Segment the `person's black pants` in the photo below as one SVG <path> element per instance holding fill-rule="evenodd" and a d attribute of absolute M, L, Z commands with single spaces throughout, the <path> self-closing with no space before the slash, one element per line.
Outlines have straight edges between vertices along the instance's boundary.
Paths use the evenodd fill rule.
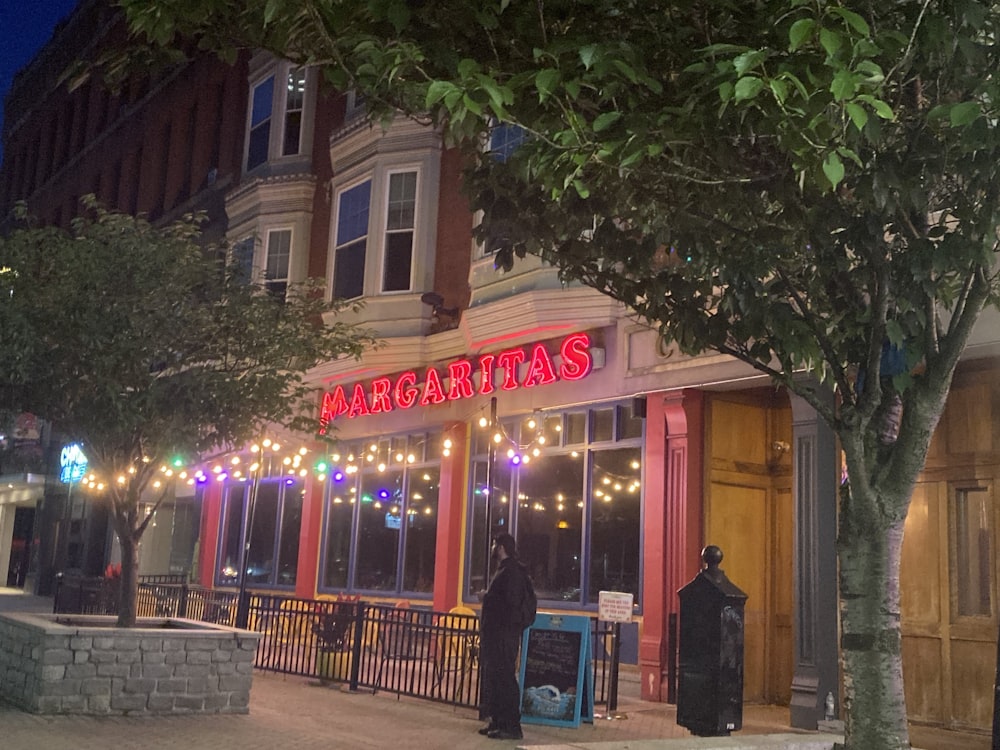
<path fill-rule="evenodd" d="M 480 643 L 482 675 L 481 693 L 482 705 L 480 716 L 488 719 L 498 728 L 504 730 L 515 730 L 520 728 L 520 692 L 517 677 L 517 659 L 521 638 L 521 631 L 517 630 L 482 635 Z"/>

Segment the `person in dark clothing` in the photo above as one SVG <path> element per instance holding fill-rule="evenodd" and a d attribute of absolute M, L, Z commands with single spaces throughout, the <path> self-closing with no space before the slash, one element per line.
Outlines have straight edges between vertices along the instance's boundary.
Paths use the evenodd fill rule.
<path fill-rule="evenodd" d="M 520 690 L 517 678 L 517 660 L 522 634 L 522 627 L 519 621 L 522 599 L 526 596 L 528 575 L 527 568 L 517 559 L 515 539 L 509 534 L 500 534 L 495 538 L 492 554 L 499 565 L 482 600 L 480 644 L 481 674 L 481 717 L 489 719 L 489 724 L 477 731 L 493 739 L 522 739 L 522 732 L 520 722 Z"/>

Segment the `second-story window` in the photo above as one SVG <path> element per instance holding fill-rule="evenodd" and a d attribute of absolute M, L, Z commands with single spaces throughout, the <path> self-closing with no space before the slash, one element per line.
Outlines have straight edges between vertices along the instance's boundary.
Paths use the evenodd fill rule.
<path fill-rule="evenodd" d="M 300 67 L 292 67 L 289 63 L 270 59 L 266 75 L 257 78 L 251 85 L 247 137 L 246 170 L 251 171 L 266 163 L 307 153 L 310 148 L 309 114 L 314 95 L 310 93 L 308 69 Z"/>
<path fill-rule="evenodd" d="M 411 287 L 411 279 L 417 184 L 417 173 L 410 171 L 390 174 L 389 180 L 384 254 L 383 291 L 409 291 Z"/>
<path fill-rule="evenodd" d="M 284 137 L 282 155 L 286 156 L 300 154 L 301 134 L 305 101 L 306 71 L 302 68 L 294 68 L 289 71 L 287 76 Z"/>
<path fill-rule="evenodd" d="M 334 263 L 333 293 L 334 299 L 350 299 L 362 296 L 364 289 L 365 263 L 371 195 L 371 180 L 367 180 L 341 192 L 338 199 L 338 209 L 335 240 Z"/>
<path fill-rule="evenodd" d="M 291 241 L 291 230 L 284 229 L 269 231 L 266 250 L 266 258 L 264 283 L 267 290 L 275 296 L 284 299 L 287 290 Z"/>
<path fill-rule="evenodd" d="M 268 160 L 270 133 L 270 126 L 273 106 L 274 76 L 271 75 L 253 87 L 250 116 L 250 128 L 248 141 L 247 170 L 251 170 Z"/>

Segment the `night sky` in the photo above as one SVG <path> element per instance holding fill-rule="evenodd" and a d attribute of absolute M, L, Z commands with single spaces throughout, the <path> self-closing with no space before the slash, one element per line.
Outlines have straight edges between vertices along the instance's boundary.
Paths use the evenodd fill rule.
<path fill-rule="evenodd" d="M 70 13 L 78 0 L 0 0 L 0 99 L 4 99 L 16 72 L 30 61 L 35 54 L 49 39 L 56 24 Z M 2 124 L 3 113 L 0 109 L 0 128 Z"/>

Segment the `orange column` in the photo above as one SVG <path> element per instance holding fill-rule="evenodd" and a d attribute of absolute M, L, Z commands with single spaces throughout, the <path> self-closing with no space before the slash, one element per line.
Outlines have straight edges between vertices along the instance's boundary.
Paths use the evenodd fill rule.
<path fill-rule="evenodd" d="M 201 516 L 201 522 L 199 550 L 199 566 L 198 583 L 210 589 L 214 584 L 214 577 L 217 567 L 217 558 L 219 535 L 221 524 L 223 488 L 223 483 L 214 481 L 208 481 L 204 489 Z"/>
<path fill-rule="evenodd" d="M 643 542 L 644 570 L 642 635 L 639 646 L 639 661 L 642 699 L 654 701 L 665 701 L 668 693 L 668 666 L 674 657 L 668 647 L 668 618 L 678 610 L 677 592 L 698 570 L 698 553 L 702 541 L 704 399 L 699 391 L 685 390 L 647 397 L 647 418 L 644 463 L 646 468 Z"/>
<path fill-rule="evenodd" d="M 462 584 L 462 555 L 464 547 L 465 531 L 462 521 L 466 502 L 467 424 L 463 422 L 445 424 L 443 439 L 451 439 L 450 456 L 442 456 L 438 506 L 438 516 L 433 597 L 433 610 L 446 611 L 457 605 Z"/>

